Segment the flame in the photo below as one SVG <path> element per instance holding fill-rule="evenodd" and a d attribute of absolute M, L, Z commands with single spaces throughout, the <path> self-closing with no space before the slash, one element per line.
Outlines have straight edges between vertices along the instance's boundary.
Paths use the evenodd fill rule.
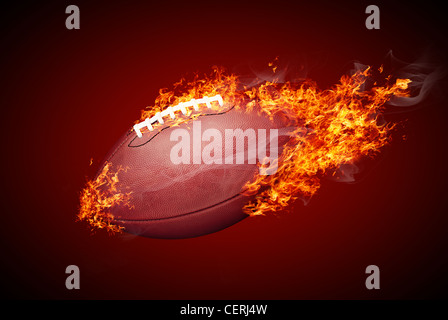
<path fill-rule="evenodd" d="M 160 112 L 169 106 L 177 105 L 181 103 L 188 102 L 194 99 L 199 99 L 205 96 L 211 96 L 220 95 L 225 98 L 225 102 L 232 105 L 240 106 L 242 101 L 243 96 L 238 91 L 238 79 L 236 75 L 227 75 L 223 68 L 213 67 L 213 71 L 211 75 L 204 75 L 204 78 L 201 78 L 196 74 L 193 80 L 188 83 L 184 78 L 173 84 L 173 90 L 163 89 L 159 90 L 159 95 L 155 100 L 155 104 L 142 111 L 140 119 L 136 123 L 152 117 L 158 112 Z M 190 122 L 204 113 L 198 112 L 193 112 L 193 109 L 188 109 L 186 116 L 176 115 L 175 119 L 167 118 L 164 125 L 175 126 L 185 122 Z M 222 111 L 217 103 L 212 103 L 212 110 L 218 111 Z"/>
<path fill-rule="evenodd" d="M 274 73 L 275 73 L 278 67 L 277 62 L 278 64 L 279 57 L 277 56 L 274 60 L 268 63 L 268 66 L 271 67 L 271 68 L 273 72 Z"/>
<path fill-rule="evenodd" d="M 113 223 L 114 216 L 109 211 L 110 208 L 114 206 L 121 205 L 131 208 L 130 201 L 131 192 L 124 194 L 117 192 L 117 186 L 119 182 L 118 176 L 120 172 L 125 170 L 120 166 L 115 172 L 110 172 L 111 165 L 113 164 L 109 162 L 104 165 L 102 170 L 94 180 L 88 181 L 80 196 L 80 209 L 77 217 L 79 221 L 86 221 L 91 225 L 92 230 L 99 229 L 105 229 L 112 234 L 121 231 L 123 228 Z"/>
<path fill-rule="evenodd" d="M 342 76 L 339 83 L 332 88 L 321 91 L 313 81 L 307 80 L 300 84 L 292 83 L 279 83 L 274 79 L 252 87 L 244 87 L 236 75 L 226 73 L 223 68 L 214 67 L 212 74 L 200 77 L 196 74 L 191 82 L 183 79 L 173 85 L 173 90 L 161 89 L 153 105 L 142 111 L 140 119 L 136 123 L 151 117 L 169 106 L 208 96 L 221 95 L 225 103 L 233 106 L 238 110 L 248 112 L 258 110 L 271 119 L 279 115 L 291 126 L 296 128 L 279 158 L 277 172 L 272 175 L 261 175 L 257 173 L 242 189 L 242 193 L 255 197 L 242 210 L 250 216 L 260 215 L 281 210 L 300 197 L 311 198 L 319 189 L 323 175 L 333 172 L 343 164 L 352 164 L 363 156 L 373 156 L 390 141 L 390 133 L 395 125 L 382 123 L 381 116 L 385 103 L 393 96 L 408 96 L 409 79 L 397 79 L 393 83 L 390 75 L 384 79 L 385 84 L 381 86 L 374 86 L 368 90 L 363 90 L 367 79 L 371 76 L 369 67 L 350 76 L 346 75 Z M 122 229 L 113 224 L 113 215 L 108 211 L 112 206 L 123 205 L 130 207 L 130 193 L 126 194 L 117 193 L 118 175 L 122 168 L 118 168 L 115 173 L 109 172 L 111 164 L 107 163 L 95 180 L 88 182 L 81 195 L 81 206 L 78 218 L 89 222 L 93 228 L 105 228 L 113 233 Z M 179 115 L 174 119 L 168 118 L 164 125 L 172 126 L 195 119 L 203 113 L 189 110 L 186 116 Z M 162 128 L 162 125 L 155 124 L 154 129 Z M 274 64 L 270 62 L 269 66 L 276 70 Z"/>
<path fill-rule="evenodd" d="M 404 90 L 408 88 L 408 84 L 412 81 L 409 79 L 397 79 L 396 82 L 396 86 L 400 89 Z"/>
<path fill-rule="evenodd" d="M 372 156 L 391 140 L 389 134 L 394 124 L 380 124 L 379 117 L 386 102 L 394 95 L 405 96 L 409 79 L 397 79 L 395 84 L 381 87 L 374 87 L 368 91 L 360 90 L 369 74 L 369 67 L 365 71 L 356 73 L 352 76 L 343 76 L 339 84 L 329 90 L 319 91 L 314 83 L 308 82 L 296 87 L 288 82 L 279 87 L 272 83 L 266 83 L 247 92 L 261 107 L 264 112 L 270 115 L 282 110 L 297 127 L 290 142 L 285 147 L 279 160 L 279 165 L 276 175 L 257 175 L 245 185 L 245 195 L 255 195 L 255 199 L 243 208 L 248 215 L 260 215 L 268 212 L 281 210 L 298 197 L 311 198 L 320 187 L 320 180 L 325 173 L 333 171 L 343 164 L 352 164 L 363 156 Z M 306 127 L 306 135 L 302 134 Z"/>

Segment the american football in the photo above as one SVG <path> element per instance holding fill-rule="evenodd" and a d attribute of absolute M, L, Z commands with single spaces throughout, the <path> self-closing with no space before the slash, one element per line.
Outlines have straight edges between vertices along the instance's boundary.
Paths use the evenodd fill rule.
<path fill-rule="evenodd" d="M 330 90 L 319 90 L 314 82 L 291 83 L 263 82 L 250 87 L 242 86 L 237 77 L 218 69 L 210 76 L 189 83 L 179 82 L 173 91 L 161 92 L 154 106 L 142 112 L 141 118 L 114 146 L 104 160 L 95 179 L 89 181 L 82 193 L 79 220 L 88 221 L 94 230 L 104 228 L 112 233 L 124 231 L 137 235 L 155 238 L 189 238 L 216 232 L 232 225 L 248 216 L 262 215 L 283 210 L 294 200 L 312 197 L 320 187 L 322 176 L 337 171 L 343 164 L 345 169 L 363 156 L 372 156 L 388 143 L 392 126 L 382 122 L 381 111 L 384 104 L 393 96 L 405 97 L 410 79 L 388 79 L 382 86 L 367 88 L 363 85 L 372 73 L 368 67 L 349 76 L 343 76 L 339 84 Z"/>

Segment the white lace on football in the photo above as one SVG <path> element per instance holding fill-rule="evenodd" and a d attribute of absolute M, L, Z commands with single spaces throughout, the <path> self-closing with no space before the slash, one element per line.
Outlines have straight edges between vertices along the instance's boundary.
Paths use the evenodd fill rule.
<path fill-rule="evenodd" d="M 141 138 L 142 134 L 141 129 L 147 127 L 149 131 L 154 131 L 152 124 L 157 122 L 160 124 L 164 124 L 163 117 L 170 115 L 171 119 L 175 119 L 175 111 L 181 111 L 185 116 L 188 107 L 193 107 L 195 111 L 199 111 L 199 104 L 205 104 L 210 110 L 212 107 L 211 102 L 216 101 L 218 102 L 220 106 L 223 106 L 223 100 L 220 95 L 216 95 L 212 97 L 205 96 L 201 99 L 193 99 L 188 102 L 180 103 L 175 106 L 170 106 L 164 110 L 155 114 L 152 118 L 147 118 L 142 122 L 137 124 L 133 127 L 138 137 Z"/>

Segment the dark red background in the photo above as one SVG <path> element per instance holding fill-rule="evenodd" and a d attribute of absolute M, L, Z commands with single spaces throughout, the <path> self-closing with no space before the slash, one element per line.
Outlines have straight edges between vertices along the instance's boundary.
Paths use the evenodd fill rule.
<path fill-rule="evenodd" d="M 317 196 L 306 206 L 296 202 L 292 213 L 251 218 L 218 233 L 187 240 L 159 240 L 128 236 L 108 236 L 104 231 L 92 235 L 86 225 L 75 221 L 79 193 L 85 181 L 94 175 L 102 158 L 123 132 L 139 118 L 141 109 L 152 104 L 159 90 L 194 72 L 208 73 L 214 64 L 233 70 L 255 63 L 272 61 L 276 56 L 305 64 L 310 77 L 322 88 L 328 88 L 357 61 L 379 66 L 391 48 L 397 57 L 410 61 L 419 58 L 426 48 L 445 55 L 447 42 L 441 9 L 422 4 L 374 2 L 381 8 L 381 30 L 368 30 L 364 27 L 366 2 L 273 1 L 267 2 L 226 1 L 149 3 L 142 1 L 60 1 L 29 4 L 20 2 L 2 8 L 1 29 L 1 74 L 2 146 L 1 256 L 2 294 L 9 298 L 46 299 L 400 299 L 445 298 L 447 260 L 446 139 L 447 100 L 442 90 L 436 91 L 418 109 L 394 116 L 391 120 L 407 120 L 404 131 L 409 138 L 404 142 L 397 138 L 376 160 L 367 164 L 368 169 L 356 185 L 325 181 Z M 381 269 L 381 289 L 369 291 L 364 286 L 366 266 L 376 264 Z M 81 290 L 65 289 L 65 267 L 71 264 L 79 265 L 81 272 Z M 65 7 L 71 4 L 79 5 L 81 13 L 81 30 L 65 29 Z M 445 79 L 439 88 L 447 88 Z"/>

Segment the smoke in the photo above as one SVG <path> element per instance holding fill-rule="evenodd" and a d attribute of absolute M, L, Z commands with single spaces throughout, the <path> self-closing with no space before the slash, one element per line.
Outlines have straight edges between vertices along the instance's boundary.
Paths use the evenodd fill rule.
<path fill-rule="evenodd" d="M 388 104 L 392 106 L 405 107 L 413 106 L 419 104 L 428 97 L 430 93 L 439 88 L 440 80 L 446 76 L 447 72 L 446 65 L 438 61 L 439 59 L 433 55 L 427 53 L 412 63 L 408 63 L 397 58 L 393 54 L 391 50 L 387 56 L 388 62 L 390 66 L 392 74 L 398 78 L 407 79 L 411 80 L 409 87 L 411 95 L 410 97 L 400 97 L 396 96 L 392 97 Z"/>
<path fill-rule="evenodd" d="M 400 79 L 409 79 L 412 81 L 407 85 L 411 96 L 393 96 L 387 104 L 389 108 L 383 113 L 388 114 L 406 112 L 411 110 L 410 106 L 420 107 L 420 104 L 430 96 L 440 96 L 440 87 L 441 80 L 447 75 L 447 68 L 445 63 L 438 57 L 436 53 L 428 51 L 422 55 L 418 59 L 411 63 L 398 59 L 390 50 L 386 55 L 381 65 L 382 71 L 378 70 L 377 66 L 372 66 L 371 73 L 371 77 L 367 78 L 361 87 L 361 91 L 369 90 L 378 82 L 384 81 L 386 77 L 390 76 L 391 80 Z M 359 71 L 363 71 L 370 66 L 359 62 L 354 62 L 349 74 L 352 75 Z M 390 107 L 407 107 L 396 109 Z"/>
<path fill-rule="evenodd" d="M 382 77 L 386 77 L 391 74 L 392 79 L 410 79 L 411 81 L 408 85 L 410 92 L 410 96 L 393 96 L 386 105 L 390 106 L 384 111 L 384 114 L 390 114 L 407 112 L 424 106 L 424 102 L 430 97 L 436 97 L 441 96 L 441 81 L 447 74 L 447 66 L 435 54 L 428 51 L 423 55 L 412 63 L 406 62 L 395 57 L 390 50 L 384 60 L 382 65 L 383 69 L 381 73 Z M 349 164 L 341 164 L 328 179 L 333 181 L 349 183 L 356 183 L 360 181 L 358 175 L 362 172 L 364 177 L 367 173 L 365 167 L 361 169 L 360 164 L 351 163 Z M 361 90 L 369 90 L 375 84 L 379 77 L 378 72 L 374 72 L 372 78 L 367 78 L 365 82 L 361 87 Z M 359 62 L 353 62 L 353 69 L 349 71 L 351 75 L 359 71 L 365 70 L 369 66 Z M 386 122 L 383 116 L 379 115 L 378 121 Z"/>

